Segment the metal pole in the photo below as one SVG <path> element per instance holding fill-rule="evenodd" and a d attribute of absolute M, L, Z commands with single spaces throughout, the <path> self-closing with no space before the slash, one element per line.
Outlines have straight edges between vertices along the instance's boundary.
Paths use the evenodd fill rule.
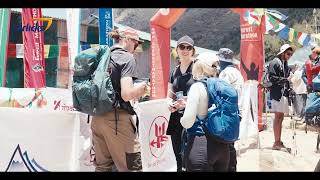
<path fill-rule="evenodd" d="M 318 33 L 317 30 L 317 15 L 315 12 L 315 33 L 317 34 Z M 314 11 L 316 12 L 316 10 Z"/>
<path fill-rule="evenodd" d="M 317 31 L 317 11 L 315 7 L 313 11 L 314 19 L 314 29 L 315 27 L 314 31 L 315 29 L 315 34 L 319 33 Z M 315 37 L 315 41 L 317 44 L 317 40 Z"/>

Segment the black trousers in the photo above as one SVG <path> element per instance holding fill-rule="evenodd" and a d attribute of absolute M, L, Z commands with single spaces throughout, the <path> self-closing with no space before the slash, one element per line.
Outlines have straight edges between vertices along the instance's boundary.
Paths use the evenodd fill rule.
<path fill-rule="evenodd" d="M 171 139 L 173 148 L 177 163 L 177 172 L 181 172 L 182 170 L 182 130 L 180 131 L 176 131 L 172 133 L 171 134 Z"/>
<path fill-rule="evenodd" d="M 230 144 L 229 143 L 230 158 L 230 159 L 228 167 L 228 171 L 231 172 L 236 172 L 237 160 L 237 156 L 236 151 L 234 145 L 234 143 Z"/>
<path fill-rule="evenodd" d="M 185 150 L 184 159 L 185 164 L 187 173 L 188 172 L 208 172 L 209 170 L 207 154 L 207 140 L 205 136 L 197 137 L 199 136 L 188 136 L 187 139 L 187 145 Z"/>
<path fill-rule="evenodd" d="M 221 143 L 215 140 L 215 139 L 208 136 L 207 137 L 207 149 L 208 159 L 209 171 L 214 172 L 226 172 L 228 171 L 230 156 L 230 150 L 229 148 L 230 144 L 227 144 Z"/>

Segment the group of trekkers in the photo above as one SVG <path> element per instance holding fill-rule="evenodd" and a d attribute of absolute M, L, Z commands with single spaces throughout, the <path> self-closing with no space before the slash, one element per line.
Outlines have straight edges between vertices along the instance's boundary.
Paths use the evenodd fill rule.
<path fill-rule="evenodd" d="M 234 52 L 228 48 L 221 48 L 217 54 L 208 52 L 197 54 L 193 39 L 188 36 L 183 36 L 177 42 L 176 50 L 179 60 L 179 64 L 170 73 L 167 96 L 168 108 L 171 113 L 166 134 L 171 136 L 172 145 L 177 164 L 177 171 L 199 172 L 204 171 L 223 171 L 235 172 L 237 168 L 237 156 L 233 141 L 227 143 L 216 140 L 201 129 L 200 120 L 207 118 L 210 108 L 217 108 L 210 101 L 210 87 L 203 82 L 210 78 L 222 80 L 231 86 L 238 98 L 235 102 L 240 104 L 235 107 L 239 109 L 237 116 L 241 117 L 242 108 L 241 103 L 244 80 L 234 59 Z M 143 42 L 139 37 L 137 31 L 131 28 L 127 28 L 123 30 L 114 30 L 109 34 L 117 43 L 111 47 L 110 63 L 108 69 L 117 100 L 116 110 L 97 116 L 93 116 L 91 125 L 93 142 L 95 153 L 95 161 L 96 171 L 113 171 L 115 166 L 118 171 L 142 171 L 141 154 L 140 146 L 135 118 L 135 112 L 130 101 L 141 98 L 149 88 L 146 82 L 134 83 L 137 78 L 137 69 L 136 60 L 133 55 L 136 48 Z M 308 69 L 305 74 L 303 68 L 297 68 L 292 72 L 288 65 L 288 61 L 294 52 L 294 47 L 286 44 L 281 47 L 279 52 L 269 65 L 268 70 L 268 77 L 273 86 L 269 86 L 272 110 L 275 114 L 273 131 L 275 140 L 272 148 L 275 150 L 288 149 L 281 140 L 281 130 L 284 113 L 288 113 L 288 100 L 294 92 L 298 95 L 294 97 L 306 102 L 306 91 L 312 91 L 312 85 L 309 81 L 310 77 Z M 319 61 L 320 48 L 314 48 L 309 63 L 314 64 Z M 298 114 L 303 116 L 303 106 L 296 104 L 295 109 Z M 303 81 L 302 75 L 306 75 L 306 81 Z M 307 83 L 304 88 L 302 83 Z M 221 101 L 229 101 L 224 99 Z"/>

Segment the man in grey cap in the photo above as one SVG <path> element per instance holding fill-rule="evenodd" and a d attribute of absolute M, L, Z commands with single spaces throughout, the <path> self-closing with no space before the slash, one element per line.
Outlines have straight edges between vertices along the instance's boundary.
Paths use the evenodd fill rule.
<path fill-rule="evenodd" d="M 231 49 L 227 48 L 220 48 L 219 51 L 218 55 L 220 64 L 220 71 L 219 78 L 222 79 L 230 84 L 237 90 L 238 94 L 238 99 L 242 98 L 241 97 L 243 84 L 244 84 L 244 80 L 240 71 L 235 67 L 233 57 L 233 52 Z M 230 159 L 228 169 L 228 171 L 235 172 L 236 170 L 237 160 L 236 155 L 236 151 L 234 147 L 234 143 L 233 143 L 229 145 L 230 155 Z M 241 106 L 239 106 L 240 112 L 241 115 L 242 110 Z M 241 104 L 239 99 L 239 105 Z"/>
<path fill-rule="evenodd" d="M 233 66 L 233 56 L 234 54 L 232 50 L 228 48 L 220 48 L 218 54 L 217 54 L 219 58 L 220 64 L 220 71 L 222 71 L 228 66 Z"/>
<path fill-rule="evenodd" d="M 237 67 L 236 68 L 235 62 L 233 58 L 233 52 L 231 49 L 227 48 L 220 48 L 218 54 L 220 66 L 220 71 L 219 78 L 224 80 L 226 81 L 234 87 L 237 91 L 239 96 L 241 96 L 241 92 L 243 84 L 244 84 L 244 80 L 241 73 Z"/>

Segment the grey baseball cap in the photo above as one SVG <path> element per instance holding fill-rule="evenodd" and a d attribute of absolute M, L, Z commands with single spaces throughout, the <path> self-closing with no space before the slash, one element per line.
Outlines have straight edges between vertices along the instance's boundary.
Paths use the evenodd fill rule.
<path fill-rule="evenodd" d="M 185 43 L 191 45 L 193 47 L 194 46 L 194 42 L 193 39 L 186 35 L 182 37 L 178 40 L 177 44 L 177 48 L 180 44 Z"/>

